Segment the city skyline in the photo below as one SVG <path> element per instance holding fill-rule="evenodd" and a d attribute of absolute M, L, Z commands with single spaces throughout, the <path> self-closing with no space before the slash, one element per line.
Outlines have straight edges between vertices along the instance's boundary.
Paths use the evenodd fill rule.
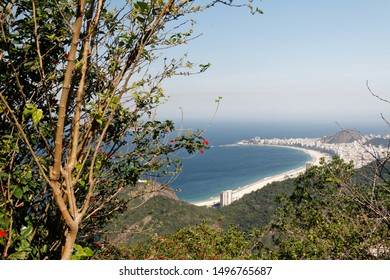
<path fill-rule="evenodd" d="M 383 98 L 390 99 L 390 85 L 387 80 L 390 73 L 390 40 L 388 34 L 390 30 L 390 21 L 386 13 L 390 7 L 390 2 L 385 0 L 363 1 L 307 1 L 265 0 L 257 3 L 264 13 L 263 15 L 252 15 L 245 9 L 238 9 L 221 6 L 196 15 L 197 24 L 194 33 L 203 35 L 174 51 L 175 56 L 181 53 L 188 53 L 188 59 L 195 63 L 212 63 L 211 68 L 204 73 L 190 77 L 176 77 L 167 81 L 164 86 L 171 99 L 158 110 L 161 116 L 176 119 L 180 118 L 182 109 L 186 120 L 212 118 L 216 105 L 214 100 L 221 95 L 222 99 L 217 115 L 217 120 L 257 120 L 261 121 L 274 120 L 303 120 L 309 118 L 314 121 L 381 121 L 381 112 L 385 117 L 389 105 L 372 96 L 366 85 L 366 80 L 374 92 Z"/>

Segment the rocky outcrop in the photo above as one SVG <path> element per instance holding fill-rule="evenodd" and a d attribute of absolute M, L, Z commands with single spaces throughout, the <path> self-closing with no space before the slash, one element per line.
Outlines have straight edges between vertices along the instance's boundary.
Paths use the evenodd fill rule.
<path fill-rule="evenodd" d="M 145 202 L 151 198 L 157 196 L 164 196 L 170 198 L 174 200 L 179 200 L 174 190 L 168 186 L 160 184 L 156 182 L 150 181 L 141 181 L 136 184 L 135 189 L 129 192 L 129 196 L 133 199 L 137 199 L 136 198 L 140 199 L 144 202 Z"/>

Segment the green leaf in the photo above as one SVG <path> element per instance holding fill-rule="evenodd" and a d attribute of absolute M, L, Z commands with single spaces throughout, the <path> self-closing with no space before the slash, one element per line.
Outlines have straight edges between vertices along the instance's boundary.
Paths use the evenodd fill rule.
<path fill-rule="evenodd" d="M 116 96 L 114 97 L 113 97 L 112 101 L 110 105 L 110 106 L 112 109 L 118 104 L 119 100 L 120 99 Z"/>
<path fill-rule="evenodd" d="M 142 16 L 138 16 L 137 19 L 139 22 L 144 23 L 145 21 L 145 20 Z"/>
<path fill-rule="evenodd" d="M 23 116 L 27 116 L 32 115 L 36 110 L 37 112 L 37 108 L 32 104 L 26 104 L 25 108 L 23 112 Z"/>
<path fill-rule="evenodd" d="M 7 180 L 8 178 L 8 173 L 2 172 L 0 172 L 0 178 L 4 180 Z"/>
<path fill-rule="evenodd" d="M 146 10 L 147 12 L 150 8 L 148 4 L 149 3 L 139 1 L 135 3 L 138 5 L 138 6 L 141 12 L 141 13 L 145 13 Z"/>
<path fill-rule="evenodd" d="M 75 169 L 76 167 L 77 172 L 78 171 L 82 168 L 82 164 L 81 163 L 77 163 L 79 164 L 76 164 Z"/>
<path fill-rule="evenodd" d="M 20 238 L 23 239 L 28 239 L 31 235 L 32 234 L 34 229 L 33 226 L 29 225 L 30 226 L 23 226 L 21 229 L 21 233 Z"/>
<path fill-rule="evenodd" d="M 82 246 L 77 244 L 74 244 L 74 249 L 76 252 L 76 253 L 80 251 L 81 249 L 82 251 Z"/>
<path fill-rule="evenodd" d="M 22 191 L 23 189 L 23 193 L 25 193 L 31 191 L 31 190 L 28 185 L 24 186 L 23 185 Z"/>
<path fill-rule="evenodd" d="M 53 41 L 57 38 L 55 34 L 51 34 L 53 35 L 47 35 L 47 38 Z"/>
<path fill-rule="evenodd" d="M 83 64 L 82 61 L 76 61 L 75 66 L 76 69 L 81 69 Z"/>
<path fill-rule="evenodd" d="M 14 193 L 14 195 L 17 199 L 21 199 L 23 195 L 23 190 L 21 188 L 17 188 Z"/>
<path fill-rule="evenodd" d="M 24 251 L 19 251 L 21 252 L 16 252 L 10 255 L 9 255 L 8 259 L 13 260 L 22 260 L 27 259 L 28 255 L 28 253 Z"/>
<path fill-rule="evenodd" d="M 72 260 L 79 260 L 83 258 L 84 257 L 89 257 L 93 256 L 93 251 L 88 247 L 83 247 L 77 244 L 75 244 L 73 248 L 74 248 L 74 252 L 72 256 Z"/>
<path fill-rule="evenodd" d="M 199 67 L 201 68 L 200 71 L 200 72 L 204 72 L 209 68 L 211 67 L 211 63 L 207 63 L 209 64 L 200 64 Z"/>
<path fill-rule="evenodd" d="M 33 122 L 36 126 L 43 117 L 43 111 L 40 109 L 39 109 L 37 110 L 34 112 L 33 112 L 32 116 Z"/>
<path fill-rule="evenodd" d="M 48 252 L 48 245 L 47 244 L 43 245 L 40 249 L 40 251 L 42 254 Z"/>
<path fill-rule="evenodd" d="M 337 178 L 334 178 L 330 177 L 325 180 L 328 182 L 341 183 L 341 180 Z"/>
<path fill-rule="evenodd" d="M 93 250 L 88 247 L 84 247 L 86 248 L 83 248 L 84 256 L 89 257 L 93 256 Z"/>

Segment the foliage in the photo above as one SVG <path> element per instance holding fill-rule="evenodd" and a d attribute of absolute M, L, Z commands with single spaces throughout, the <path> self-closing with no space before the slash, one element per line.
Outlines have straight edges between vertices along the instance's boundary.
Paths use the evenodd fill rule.
<path fill-rule="evenodd" d="M 124 231 L 129 227 L 120 222 L 125 221 L 131 225 L 149 215 L 152 217 L 149 227 L 139 232 L 134 232 L 118 243 L 113 234 L 105 243 L 106 255 L 108 249 L 113 253 L 112 258 L 122 258 L 129 257 L 127 246 L 132 245 L 135 249 L 134 241 L 143 243 L 143 248 L 155 240 L 149 236 L 172 236 L 179 228 L 194 227 L 203 219 L 210 220 L 205 225 L 212 228 L 216 225 L 226 231 L 233 223 L 248 241 L 247 252 L 251 254 L 250 259 L 374 259 L 388 258 L 388 225 L 384 216 L 389 206 L 389 196 L 386 190 L 388 179 L 386 172 L 389 168 L 388 164 L 382 164 L 382 170 L 378 170 L 378 163 L 374 162 L 363 168 L 355 170 L 352 165 L 335 158 L 332 162 L 312 167 L 295 180 L 291 179 L 270 184 L 262 189 L 247 195 L 229 206 L 219 209 L 198 207 L 163 197 L 155 197 L 136 210 L 124 214 L 112 221 L 116 226 L 116 233 Z M 379 173 L 382 180 L 374 179 L 377 185 L 373 188 L 373 178 Z M 377 210 L 372 206 L 374 200 Z M 127 253 L 122 256 L 121 250 Z M 384 209 L 378 213 L 377 209 Z"/>
<path fill-rule="evenodd" d="M 176 233 L 172 234 L 157 236 L 147 243 L 139 244 L 136 246 L 128 248 L 124 247 L 120 248 L 107 245 L 97 252 L 96 258 L 103 259 L 153 259 L 198 260 L 235 259 L 251 259 L 250 245 L 250 241 L 242 231 L 234 227 L 224 230 L 218 227 L 209 226 L 205 221 L 204 223 L 191 227 L 179 229 Z"/>
<path fill-rule="evenodd" d="M 107 223 L 102 232 L 100 240 L 107 239 L 112 243 L 119 244 L 125 246 L 133 246 L 139 243 L 149 241 L 154 235 L 162 235 L 174 233 L 177 229 L 182 228 L 190 227 L 200 223 L 205 220 L 215 221 L 219 221 L 221 217 L 219 213 L 213 209 L 195 206 L 182 201 L 174 200 L 170 198 L 162 196 L 157 196 L 152 198 L 139 207 L 137 201 L 131 201 L 128 205 L 128 210 L 115 216 L 112 220 Z"/>
<path fill-rule="evenodd" d="M 235 224 L 234 230 L 246 240 L 241 245 L 232 243 L 243 239 L 232 239 L 230 246 L 239 247 L 242 254 L 234 258 L 262 259 L 389 259 L 388 225 L 384 216 L 377 213 L 373 207 L 362 201 L 362 197 L 375 195 L 370 200 L 383 209 L 388 209 L 390 200 L 386 189 L 388 176 L 381 175 L 385 180 L 376 180 L 377 186 L 373 188 L 372 179 L 375 175 L 388 170 L 388 164 L 382 165 L 383 169 L 380 173 L 376 162 L 355 171 L 352 164 L 348 164 L 337 158 L 331 162 L 312 167 L 296 179 L 270 184 L 262 189 L 248 195 L 230 205 L 230 210 L 196 207 L 182 202 L 156 196 L 145 209 L 146 212 L 131 212 L 139 216 L 135 221 L 148 214 L 157 215 L 157 221 L 175 221 L 167 218 L 173 215 L 180 221 L 185 217 L 185 223 L 177 227 L 182 229 L 175 230 L 174 225 L 154 224 L 150 229 L 150 235 L 155 234 L 154 238 L 148 238 L 149 235 L 144 235 L 140 246 L 132 245 L 129 250 L 128 243 L 119 243 L 111 239 L 99 244 L 101 249 L 96 257 L 106 259 L 146 258 L 155 257 L 151 252 L 161 252 L 160 258 L 178 258 L 168 242 L 173 240 L 176 247 L 180 249 L 187 246 L 188 240 L 199 240 L 199 236 L 193 239 L 191 233 L 175 241 L 175 237 L 198 228 L 207 227 L 200 234 L 210 235 L 227 232 L 230 224 Z M 193 225 L 202 217 L 211 219 L 200 226 Z M 279 196 L 278 203 L 270 204 L 274 206 L 264 205 L 268 200 L 272 200 Z M 265 219 L 272 219 L 269 224 L 263 222 L 261 215 L 266 211 Z M 196 258 L 194 251 L 192 253 L 185 257 Z M 156 246 L 162 241 L 161 246 L 169 244 L 169 248 Z M 266 200 L 262 200 L 268 193 L 272 193 Z M 241 216 L 242 222 L 239 222 L 237 216 Z M 230 254 L 222 254 L 226 259 Z M 185 214 L 191 213 L 192 219 Z M 188 248 L 194 248 L 191 242 Z M 131 220 L 127 215 L 126 221 Z M 214 248 L 212 244 L 208 249 Z M 115 223 L 119 223 L 119 218 Z"/>
<path fill-rule="evenodd" d="M 335 158 L 332 162 L 313 167 L 296 179 L 296 189 L 290 197 L 280 198 L 284 206 L 277 211 L 276 218 L 271 224 L 268 231 L 264 233 L 272 236 L 276 248 L 268 248 L 267 257 L 282 259 L 372 259 L 389 257 L 389 226 L 385 219 L 367 207 L 366 203 L 362 203 L 361 198 L 372 191 L 371 186 L 359 184 L 353 180 L 353 165 L 345 163 L 340 158 Z M 386 201 L 389 208 L 389 194 L 379 187 L 374 195 L 378 201 Z"/>
<path fill-rule="evenodd" d="M 185 56 L 177 58 L 163 57 L 165 49 L 188 43 L 194 37 L 190 15 L 214 6 L 218 0 L 198 5 L 192 1 L 170 0 L 123 1 L 112 3 L 102 0 L 60 0 L 56 1 L 12 0 L 0 3 L 0 181 L 1 185 L 0 228 L 5 233 L 0 242 L 1 257 L 31 259 L 58 258 L 71 259 L 76 241 L 83 245 L 91 239 L 112 214 L 125 208 L 127 203 L 117 197 L 121 188 L 131 188 L 142 176 L 151 180 L 180 172 L 180 163 L 175 155 L 181 149 L 190 153 L 203 152 L 208 146 L 202 136 L 202 131 L 176 132 L 172 121 L 156 120 L 156 109 L 166 98 L 161 82 L 175 75 L 187 75 L 203 72 L 209 64 L 196 65 L 188 61 Z M 249 7 L 253 12 L 259 12 L 250 1 L 237 5 Z M 232 0 L 223 4 L 236 5 Z"/>
<path fill-rule="evenodd" d="M 74 247 L 73 254 L 71 259 L 74 260 L 79 260 L 84 259 L 90 257 L 92 257 L 94 253 L 93 252 L 90 248 L 87 247 L 83 247 L 77 244 L 75 244 Z"/>
<path fill-rule="evenodd" d="M 252 230 L 266 226 L 272 219 L 276 210 L 281 205 L 276 201 L 278 197 L 284 195 L 290 196 L 295 187 L 293 178 L 282 181 L 269 184 L 263 188 L 245 196 L 232 204 L 222 208 L 215 208 L 199 207 L 182 201 L 176 200 L 163 196 L 158 196 L 154 197 L 142 204 L 138 201 L 130 201 L 127 205 L 127 210 L 117 215 L 108 221 L 101 233 L 100 239 L 106 238 L 114 243 L 128 246 L 149 240 L 152 236 L 169 234 L 175 232 L 178 228 L 182 228 L 194 226 L 205 220 L 212 221 L 217 221 L 220 226 L 224 229 L 228 229 L 230 225 L 236 225 L 241 230 L 248 233 Z M 139 225 L 139 221 L 148 220 L 148 223 Z"/>
<path fill-rule="evenodd" d="M 238 225 L 240 229 L 246 232 L 250 232 L 251 230 L 263 227 L 270 223 L 274 215 L 277 208 L 282 205 L 277 200 L 278 197 L 284 195 L 289 197 L 295 188 L 293 179 L 287 179 L 280 182 L 273 182 L 256 191 L 246 195 L 240 199 L 227 206 L 221 208 L 219 211 L 222 220 L 221 222 L 224 227 L 226 227 L 231 224 Z"/>

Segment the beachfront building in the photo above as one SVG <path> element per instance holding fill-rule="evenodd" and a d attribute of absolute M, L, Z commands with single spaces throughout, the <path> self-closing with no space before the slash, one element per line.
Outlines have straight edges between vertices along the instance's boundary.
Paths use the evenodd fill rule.
<path fill-rule="evenodd" d="M 307 162 L 306 165 L 306 170 L 307 170 L 314 166 L 313 162 Z"/>
<path fill-rule="evenodd" d="M 232 203 L 233 199 L 233 191 L 231 190 L 228 190 L 221 192 L 220 197 L 220 206 L 223 207 L 228 205 Z"/>
<path fill-rule="evenodd" d="M 379 139 L 386 140 L 386 136 L 384 137 L 373 135 L 364 135 L 361 140 L 356 140 L 349 142 L 343 142 L 329 143 L 325 141 L 327 137 L 321 138 L 291 138 L 285 139 L 275 138 L 265 139 L 257 137 L 247 141 L 249 142 L 241 141 L 241 145 L 269 145 L 298 147 L 306 149 L 311 149 L 339 156 L 341 158 L 346 162 L 354 161 L 354 166 L 358 168 L 363 166 L 388 153 L 387 145 L 383 146 L 379 145 L 375 146 L 370 143 L 371 140 Z"/>

